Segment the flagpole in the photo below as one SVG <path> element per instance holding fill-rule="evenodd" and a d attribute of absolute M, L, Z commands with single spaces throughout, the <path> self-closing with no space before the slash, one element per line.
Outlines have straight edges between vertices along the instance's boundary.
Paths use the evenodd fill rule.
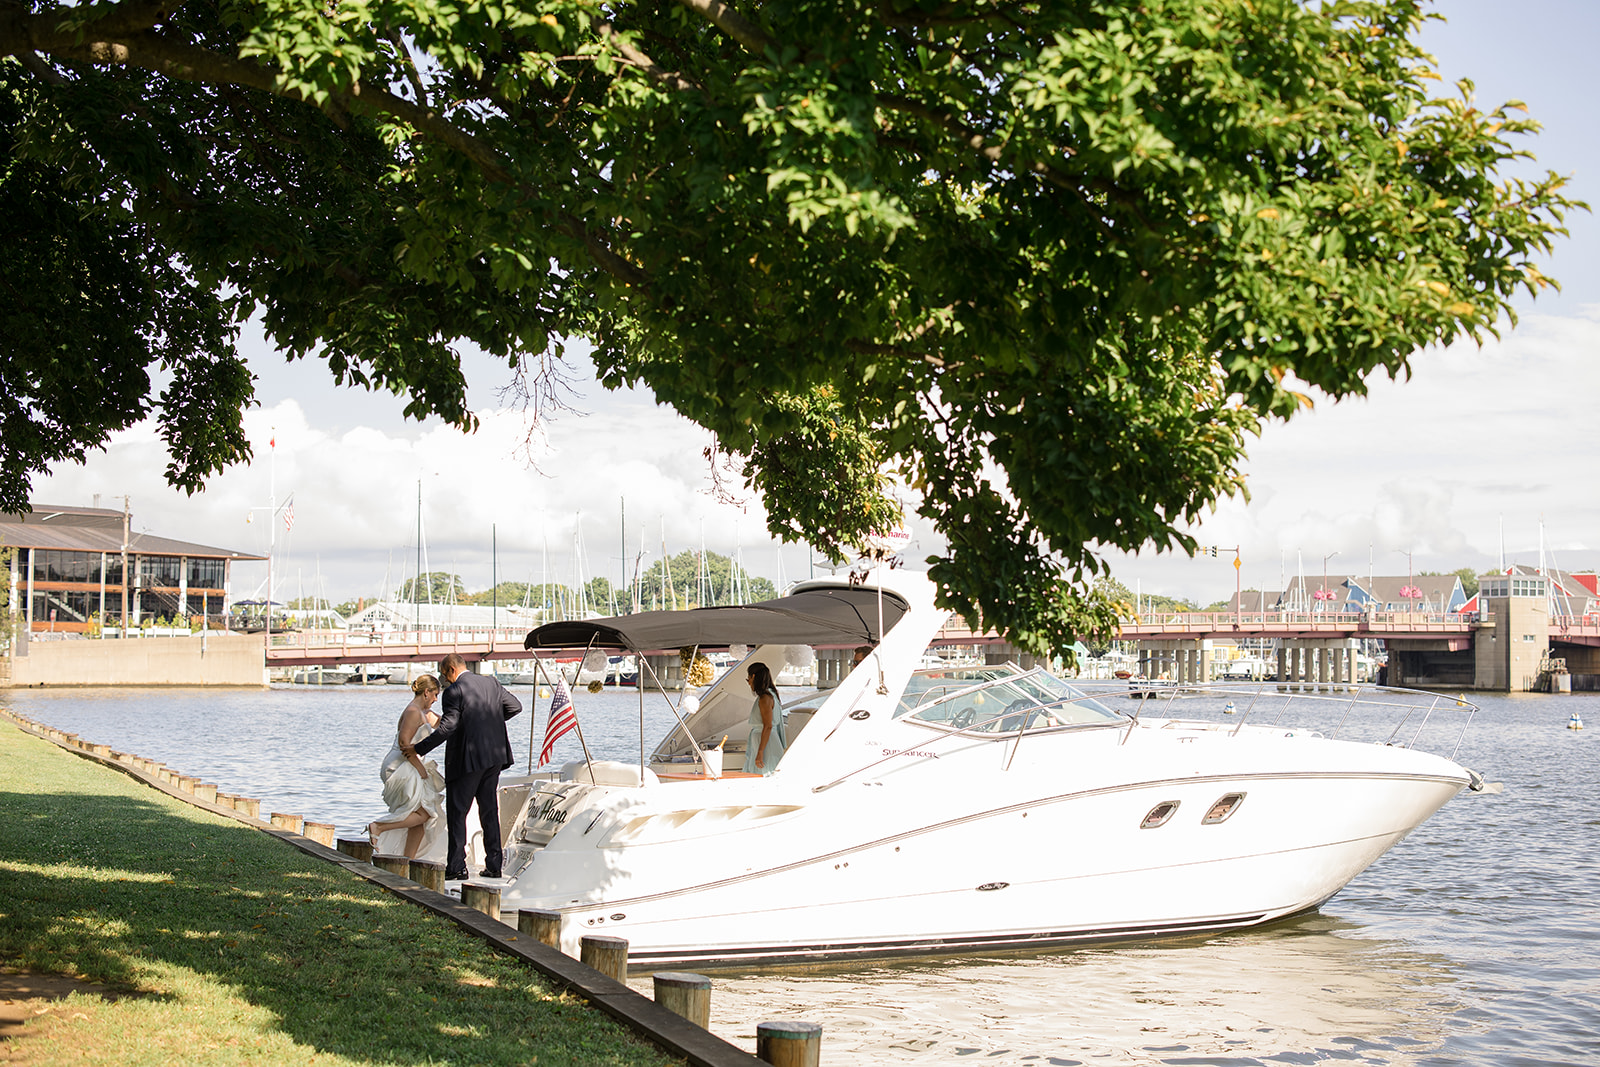
<path fill-rule="evenodd" d="M 568 688 L 568 700 L 572 709 L 574 726 L 578 734 L 580 742 L 584 752 L 586 765 L 590 771 L 591 782 L 593 781 L 592 760 L 581 730 L 581 724 L 576 712 L 576 706 L 571 689 Z M 536 664 L 539 671 L 544 672 L 548 683 L 548 671 L 542 659 L 536 659 Z M 576 686 L 577 677 L 582 668 L 582 664 L 580 659 L 579 670 L 575 672 L 573 682 Z M 556 672 L 565 687 L 565 679 L 558 667 Z M 554 695 L 554 683 L 550 682 L 552 689 L 552 698 Z M 547 732 L 550 727 L 547 720 Z"/>
<path fill-rule="evenodd" d="M 588 646 L 575 671 L 572 686 L 569 690 L 569 696 L 573 709 L 574 725 L 584 752 L 585 761 L 590 773 L 590 782 L 594 782 L 591 757 L 582 733 L 581 722 L 576 712 L 575 692 L 577 687 L 578 679 L 589 651 L 593 649 L 595 637 L 592 635 Z M 641 778 L 640 786 L 644 784 Z"/>
<path fill-rule="evenodd" d="M 528 694 L 528 708 L 532 713 L 528 717 L 528 774 L 533 774 L 533 736 L 534 726 L 538 725 L 539 715 L 539 656 L 533 656 L 533 674 L 533 693 Z"/>

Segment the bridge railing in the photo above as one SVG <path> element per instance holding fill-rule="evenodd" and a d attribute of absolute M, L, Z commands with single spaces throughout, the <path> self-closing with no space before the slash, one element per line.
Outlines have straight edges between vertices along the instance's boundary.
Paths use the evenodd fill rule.
<path fill-rule="evenodd" d="M 1475 615 L 1456 612 L 1421 611 L 1377 611 L 1373 612 L 1309 611 L 1236 612 L 1218 611 L 1214 612 L 1164 612 L 1148 613 L 1123 623 L 1124 630 L 1214 630 L 1231 628 L 1235 625 L 1263 629 L 1287 627 L 1352 629 L 1367 625 L 1377 628 L 1423 625 L 1467 625 L 1477 620 Z"/>
<path fill-rule="evenodd" d="M 429 629 L 413 630 L 320 629 L 273 632 L 269 652 L 324 652 L 349 650 L 364 654 L 392 649 L 398 652 L 423 648 L 449 648 L 466 647 L 477 649 L 487 645 L 491 649 L 521 648 L 528 630 L 526 626 L 490 630 Z"/>

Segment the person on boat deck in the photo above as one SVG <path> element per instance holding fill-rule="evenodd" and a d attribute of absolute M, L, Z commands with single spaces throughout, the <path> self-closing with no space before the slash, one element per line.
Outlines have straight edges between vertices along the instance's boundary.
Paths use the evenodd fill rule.
<path fill-rule="evenodd" d="M 433 675 L 423 674 L 412 683 L 414 698 L 402 712 L 393 744 L 380 767 L 384 803 L 389 807 L 386 816 L 367 825 L 369 837 L 376 851 L 402 852 L 410 859 L 435 859 L 443 855 L 443 827 L 441 797 L 443 781 L 435 764 L 425 762 L 414 752 L 408 756 L 401 747 L 412 745 L 428 736 L 439 719 L 431 707 L 442 689 Z M 387 843 L 380 840 L 385 834 L 394 834 Z"/>
<path fill-rule="evenodd" d="M 859 665 L 875 651 L 876 646 L 873 644 L 864 644 L 855 649 L 853 655 L 852 669 Z"/>
<path fill-rule="evenodd" d="M 747 683 L 755 696 L 749 718 L 749 731 L 743 771 L 767 776 L 776 767 L 786 748 L 782 708 L 777 689 L 769 667 L 762 662 L 754 662 L 747 669 Z"/>

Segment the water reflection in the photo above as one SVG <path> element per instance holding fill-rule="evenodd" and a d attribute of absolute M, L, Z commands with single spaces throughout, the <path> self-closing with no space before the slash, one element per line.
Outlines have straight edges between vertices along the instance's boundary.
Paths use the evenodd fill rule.
<path fill-rule="evenodd" d="M 1311 915 L 1250 933 L 1082 949 L 1029 957 L 903 962 L 840 970 L 714 976 L 713 1029 L 753 1051 L 755 1023 L 767 1018 L 802 1017 L 824 1025 L 824 1061 L 830 1064 L 946 1063 L 968 1057 L 999 1064 L 1157 1063 L 1194 1064 L 1314 1063 L 1324 1060 L 1365 1059 L 1381 1049 L 1377 1062 L 1402 1063 L 1442 1047 L 1448 1020 L 1460 1012 L 1450 962 L 1396 940 L 1350 937 L 1358 926 L 1329 916 Z M 648 993 L 648 978 L 632 983 Z"/>

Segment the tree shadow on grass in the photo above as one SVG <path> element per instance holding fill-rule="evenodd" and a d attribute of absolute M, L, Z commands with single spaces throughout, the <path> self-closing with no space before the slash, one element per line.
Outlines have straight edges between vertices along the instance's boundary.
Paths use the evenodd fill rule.
<path fill-rule="evenodd" d="M 267 835 L 166 799 L 117 794 L 117 786 L 79 779 L 74 793 L 0 792 L 0 955 L 35 969 L 147 990 L 183 997 L 183 974 L 225 986 L 235 995 L 274 1014 L 277 1029 L 300 1045 L 357 1059 L 393 1063 L 551 1064 L 668 1063 L 670 1059 L 569 995 L 557 993 L 539 976 L 439 919 L 332 864 L 314 859 Z"/>

